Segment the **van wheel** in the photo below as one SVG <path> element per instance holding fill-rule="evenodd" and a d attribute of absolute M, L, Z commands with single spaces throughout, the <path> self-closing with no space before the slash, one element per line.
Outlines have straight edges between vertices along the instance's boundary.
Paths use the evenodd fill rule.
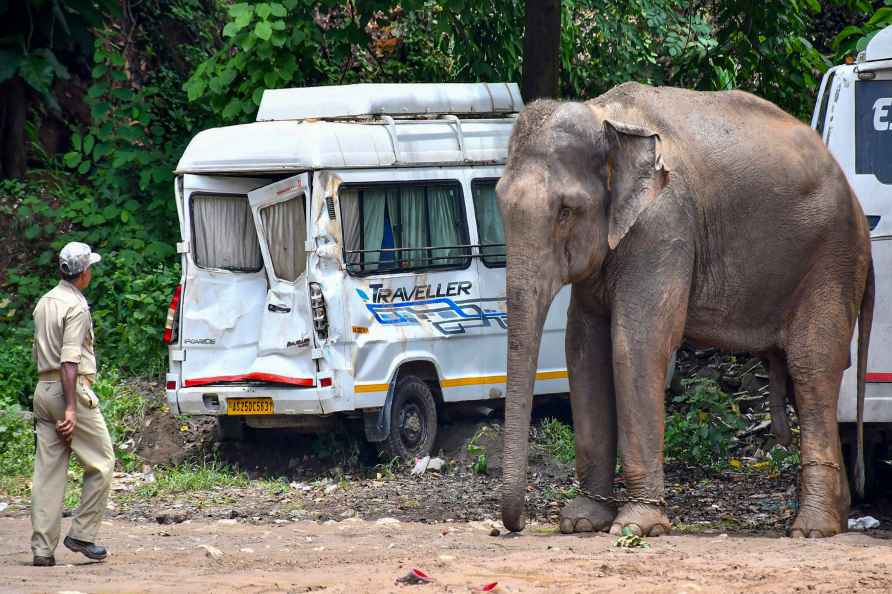
<path fill-rule="evenodd" d="M 245 427 L 242 417 L 217 416 L 217 434 L 218 440 L 222 442 L 241 441 L 244 439 Z"/>
<path fill-rule="evenodd" d="M 415 458 L 430 455 L 437 435 L 437 414 L 436 403 L 429 387 L 421 380 L 414 376 L 407 376 L 399 381 L 391 408 L 391 417 L 390 434 L 383 444 L 384 454 L 390 459 L 397 457 L 409 462 Z"/>

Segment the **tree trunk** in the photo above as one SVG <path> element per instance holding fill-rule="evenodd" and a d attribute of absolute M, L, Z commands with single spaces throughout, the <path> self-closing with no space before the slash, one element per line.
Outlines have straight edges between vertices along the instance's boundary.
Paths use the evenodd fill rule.
<path fill-rule="evenodd" d="M 28 108 L 27 103 L 27 94 L 23 80 L 17 76 L 0 83 L 0 179 L 9 178 L 24 178 L 26 171 L 26 155 L 25 126 Z"/>
<path fill-rule="evenodd" d="M 522 82 L 522 94 L 524 101 L 528 103 L 540 98 L 557 98 L 559 94 L 561 19 L 561 0 L 525 0 L 525 29 L 523 45 Z"/>

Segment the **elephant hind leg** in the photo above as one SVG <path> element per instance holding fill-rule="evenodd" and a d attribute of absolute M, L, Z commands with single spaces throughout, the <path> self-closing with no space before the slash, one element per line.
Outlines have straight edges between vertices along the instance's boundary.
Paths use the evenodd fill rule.
<path fill-rule="evenodd" d="M 845 531 L 850 501 L 849 487 L 844 468 L 837 419 L 837 406 L 843 371 L 848 365 L 850 343 L 854 322 L 842 301 L 816 292 L 812 299 L 820 305 L 812 308 L 803 307 L 797 312 L 788 329 L 787 360 L 801 429 L 800 442 L 801 473 L 800 478 L 799 512 L 790 529 L 790 535 L 796 537 L 826 537 Z"/>
<path fill-rule="evenodd" d="M 792 439 L 786 412 L 787 392 L 789 381 L 789 377 L 785 358 L 780 351 L 766 353 L 765 358 L 768 362 L 769 378 L 769 399 L 771 419 L 771 430 L 777 442 L 784 446 L 789 446 Z"/>
<path fill-rule="evenodd" d="M 850 498 L 848 483 L 843 462 L 837 422 L 837 396 L 842 376 L 842 370 L 822 377 L 814 377 L 807 380 L 794 380 L 801 428 L 800 443 L 801 473 L 800 477 L 799 512 L 790 529 L 790 535 L 796 537 L 828 537 L 846 530 Z"/>

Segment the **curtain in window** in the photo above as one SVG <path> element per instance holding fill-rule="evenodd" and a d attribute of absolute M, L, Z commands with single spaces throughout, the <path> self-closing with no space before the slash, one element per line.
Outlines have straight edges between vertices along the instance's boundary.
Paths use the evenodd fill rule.
<path fill-rule="evenodd" d="M 339 202 L 341 213 L 343 220 L 343 229 L 345 250 L 357 250 L 361 249 L 361 235 L 362 223 L 360 215 L 359 198 L 357 190 L 344 190 L 339 193 Z M 347 254 L 346 261 L 351 270 L 355 270 L 355 267 L 361 263 L 362 258 L 361 254 Z"/>
<path fill-rule="evenodd" d="M 462 235 L 460 227 L 462 219 L 458 210 L 460 203 L 455 189 L 441 186 L 433 186 L 428 189 L 428 199 L 431 239 L 431 246 L 455 246 L 463 244 Z M 451 266 L 460 263 L 460 259 L 438 259 L 450 256 L 461 256 L 465 250 L 461 248 L 450 247 L 452 248 L 431 251 L 431 258 L 435 258 L 429 263 L 434 266 Z"/>
<path fill-rule="evenodd" d="M 385 233 L 385 209 L 387 205 L 387 191 L 382 189 L 367 189 L 362 192 L 363 230 L 364 250 L 382 250 L 382 243 Z M 363 271 L 376 271 L 381 267 L 382 253 L 378 251 L 372 251 L 363 255 L 364 266 Z"/>
<path fill-rule="evenodd" d="M 483 245 L 490 244 L 505 244 L 505 239 L 503 225 L 496 198 L 495 183 L 491 184 L 474 184 L 473 189 L 473 197 L 478 227 L 479 243 Z M 484 263 L 491 265 L 505 265 L 505 249 L 502 245 L 498 247 L 481 247 Z"/>
<path fill-rule="evenodd" d="M 421 248 L 429 246 L 425 202 L 425 190 L 421 187 L 407 187 L 401 188 L 399 205 L 400 211 L 400 226 L 396 235 L 398 238 L 397 242 L 399 248 Z M 401 253 L 401 267 L 421 267 L 430 263 L 428 250 L 409 250 Z"/>
<path fill-rule="evenodd" d="M 191 197 L 191 209 L 193 233 L 194 257 L 197 264 L 201 267 L 223 269 L 235 271 L 254 271 L 262 269 L 262 259 L 258 240 L 254 223 L 246 196 L 212 196 L 206 195 Z"/>
<path fill-rule="evenodd" d="M 306 237 L 306 221 L 303 197 L 292 199 L 263 208 L 260 212 L 261 220 L 266 237 L 269 253 L 275 276 L 280 279 L 293 282 L 304 272 L 306 265 L 305 243 Z"/>

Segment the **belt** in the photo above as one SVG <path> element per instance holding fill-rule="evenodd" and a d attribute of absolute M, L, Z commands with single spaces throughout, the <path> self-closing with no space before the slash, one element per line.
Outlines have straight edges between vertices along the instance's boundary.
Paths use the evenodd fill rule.
<path fill-rule="evenodd" d="M 60 370 L 49 370 L 38 373 L 38 377 L 39 381 L 46 382 L 52 382 L 61 381 L 61 374 Z M 82 379 L 87 382 L 88 386 L 91 386 L 95 381 L 95 374 L 78 374 L 78 380 Z"/>

